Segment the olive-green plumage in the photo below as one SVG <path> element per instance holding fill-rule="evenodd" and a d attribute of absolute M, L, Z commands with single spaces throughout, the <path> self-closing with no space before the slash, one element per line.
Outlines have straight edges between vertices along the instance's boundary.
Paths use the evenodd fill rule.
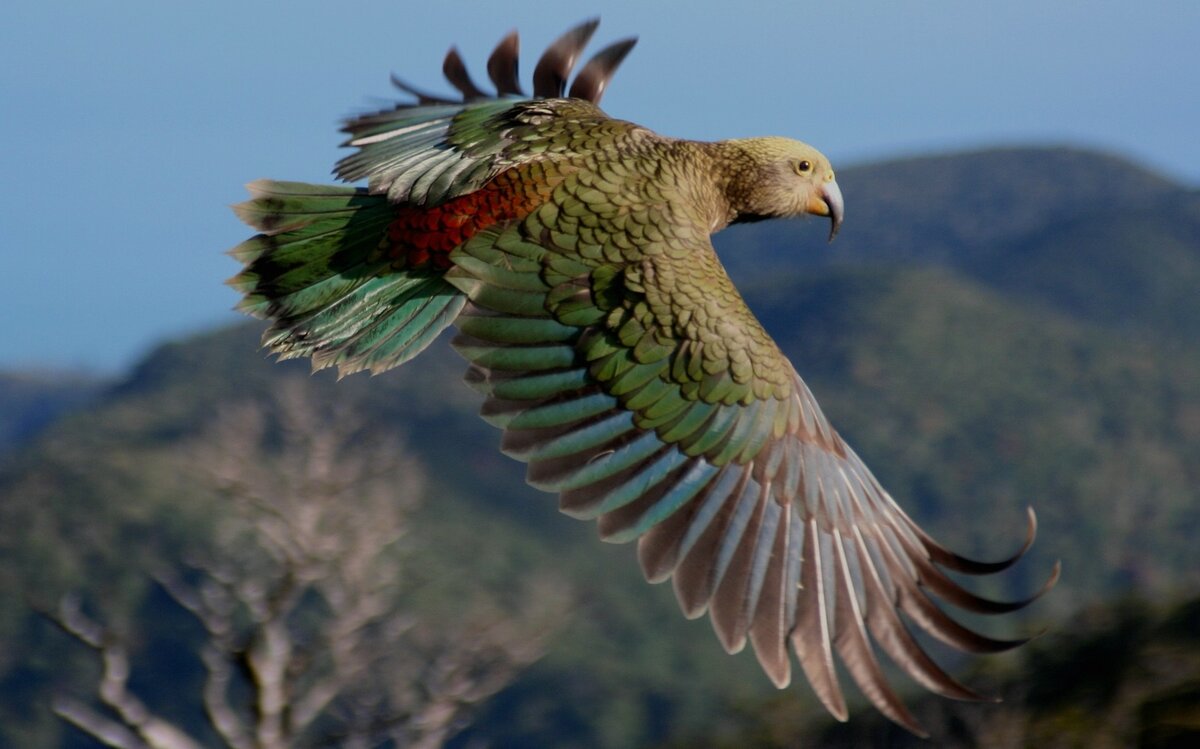
<path fill-rule="evenodd" d="M 983 575 L 1005 569 L 1021 555 L 993 565 L 964 559 L 939 546 L 907 517 L 825 419 L 810 392 L 738 293 L 713 250 L 709 235 L 732 223 L 805 214 L 829 216 L 835 234 L 842 218 L 842 198 L 827 158 L 805 143 L 777 137 L 702 143 L 667 138 L 604 114 L 595 103 L 632 41 L 618 42 L 595 56 L 579 74 L 569 96 L 561 95 L 574 61 L 596 24 L 574 29 L 552 46 L 536 69 L 534 98 L 516 97 L 515 36 L 506 37 L 488 62 L 489 75 L 505 98 L 483 97 L 452 50 L 445 72 L 466 101 L 452 102 L 398 84 L 418 100 L 347 122 L 353 152 L 337 165 L 340 178 L 368 181 L 365 190 L 261 182 L 238 214 L 262 233 L 233 251 L 246 267 L 231 283 L 246 296 L 240 308 L 273 321 L 264 342 L 283 356 L 312 356 L 314 365 L 381 372 L 414 356 L 452 321 L 460 331 L 453 345 L 470 363 L 467 381 L 486 396 L 482 416 L 503 430 L 502 450 L 527 464 L 530 484 L 560 494 L 563 512 L 596 521 L 605 541 L 638 541 L 639 559 L 649 581 L 671 580 L 689 618 L 708 612 L 722 644 L 733 653 L 751 642 L 766 673 L 780 687 L 790 682 L 789 642 L 817 695 L 835 716 L 847 713 L 832 660 L 835 651 L 868 698 L 888 716 L 917 733 L 921 728 L 884 680 L 872 643 L 925 687 L 953 698 L 978 699 L 934 664 L 911 635 L 899 615 L 960 650 L 985 653 L 1018 644 L 984 637 L 957 623 L 931 601 L 930 592 L 969 612 L 1003 613 L 1027 603 L 998 603 L 968 593 L 940 569 Z"/>

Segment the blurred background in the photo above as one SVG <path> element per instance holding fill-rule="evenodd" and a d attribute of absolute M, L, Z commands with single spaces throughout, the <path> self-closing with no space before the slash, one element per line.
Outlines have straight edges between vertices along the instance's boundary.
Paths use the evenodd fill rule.
<path fill-rule="evenodd" d="M 307 363 L 273 364 L 257 346 L 261 327 L 229 312 L 237 296 L 222 283 L 237 267 L 223 252 L 249 234 L 226 207 L 245 198 L 243 184 L 259 177 L 324 182 L 340 152 L 339 118 L 391 101 L 388 73 L 439 91 L 441 56 L 456 43 L 479 81 L 490 49 L 512 27 L 521 30 L 525 80 L 543 46 L 584 17 L 602 16 L 593 48 L 632 34 L 641 38 L 604 97 L 605 111 L 673 136 L 705 139 L 781 133 L 815 144 L 837 164 L 848 216 L 835 245 L 824 244 L 824 223 L 776 222 L 726 230 L 715 243 L 751 306 L 791 357 L 832 420 L 900 502 L 942 542 L 970 556 L 1002 557 L 1019 543 L 1026 506 L 1037 509 L 1041 536 L 1026 561 L 982 592 L 1015 598 L 1035 590 L 1057 559 L 1065 566 L 1059 587 L 1015 622 L 981 624 L 997 637 L 1046 633 L 1015 653 L 968 661 L 938 658 L 1003 705 L 965 705 L 905 692 L 938 746 L 1193 746 L 1200 735 L 1200 418 L 1200 92 L 1200 6 L 1189 2 L 825 3 L 601 2 L 585 7 L 527 2 L 438 4 L 12 2 L 0 28 L 0 241 L 6 266 L 0 284 L 0 644 L 0 747 L 144 746 L 845 746 L 918 744 L 858 702 L 847 727 L 832 723 L 803 684 L 776 693 L 748 654 L 725 656 L 706 622 L 682 620 L 669 588 L 644 585 L 631 548 L 598 544 L 593 528 L 558 515 L 555 501 L 524 486 L 521 466 L 501 456 L 471 392 L 457 383 L 463 364 L 444 344 L 383 377 L 309 375 Z M 119 730 L 132 716 L 152 717 L 161 745 Z M 278 709 L 249 714 L 244 705 L 266 693 Z"/>

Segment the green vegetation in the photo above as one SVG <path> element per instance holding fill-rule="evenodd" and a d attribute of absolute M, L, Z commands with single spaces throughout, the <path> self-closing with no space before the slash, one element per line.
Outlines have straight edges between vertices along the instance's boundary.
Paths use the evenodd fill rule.
<path fill-rule="evenodd" d="M 841 171 L 850 214 L 836 245 L 826 249 L 815 227 L 772 223 L 732 229 L 718 245 L 750 303 L 793 360 L 833 421 L 901 503 L 946 544 L 971 556 L 1002 557 L 1020 540 L 1024 507 L 1034 505 L 1041 523 L 1039 540 L 1008 589 L 985 592 L 1013 597 L 1035 589 L 1057 558 L 1064 562 L 1063 582 L 1020 626 L 1052 633 L 1015 655 L 981 659 L 968 683 L 1006 696 L 1004 705 L 961 706 L 921 699 L 916 711 L 944 745 L 968 745 L 982 725 L 1014 746 L 1094 744 L 1095 712 L 1110 717 L 1120 745 L 1171 746 L 1200 708 L 1200 604 L 1167 604 L 1195 597 L 1200 580 L 1200 313 L 1200 200 L 1195 193 L 1111 157 L 1066 149 L 1022 149 L 908 160 Z M 273 364 L 257 348 L 258 327 L 244 326 L 162 346 L 92 404 L 68 411 L 8 454 L 0 470 L 0 746 L 90 746 L 48 711 L 52 693 L 80 690 L 95 667 L 86 653 L 28 610 L 27 602 L 46 607 L 67 591 L 83 590 L 88 608 L 135 641 L 146 694 L 168 695 L 195 681 L 199 666 L 183 649 L 199 634 L 163 612 L 170 605 L 146 569 L 206 543 L 217 504 L 189 461 L 189 446 L 223 405 L 264 398 L 286 379 L 306 379 L 316 399 L 361 414 L 375 431 L 401 439 L 432 483 L 409 542 L 432 609 L 453 612 L 451 593 L 483 589 L 501 597 L 539 570 L 552 569 L 570 579 L 578 605 L 545 658 L 489 703 L 454 745 L 620 747 L 639 745 L 787 745 L 802 736 L 829 747 L 903 741 L 866 707 L 855 710 L 848 728 L 831 728 L 803 685 L 775 694 L 749 654 L 725 657 L 706 623 L 683 621 L 668 587 L 643 584 L 631 548 L 598 544 L 593 528 L 557 514 L 554 499 L 525 487 L 520 466 L 497 453 L 495 432 L 475 418 L 476 397 L 458 382 L 464 364 L 443 345 L 381 377 L 310 375 L 304 363 Z M 1145 604 L 1107 608 L 1102 601 L 1133 594 Z M 195 706 L 175 706 L 185 724 L 200 723 Z"/>

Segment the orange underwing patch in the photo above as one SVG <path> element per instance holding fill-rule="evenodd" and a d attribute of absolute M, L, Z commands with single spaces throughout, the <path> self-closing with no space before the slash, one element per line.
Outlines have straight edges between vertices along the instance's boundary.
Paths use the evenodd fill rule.
<path fill-rule="evenodd" d="M 382 248 L 398 267 L 418 269 L 430 266 L 443 270 L 450 266 L 449 253 L 456 247 L 487 227 L 524 217 L 549 196 L 553 186 L 541 169 L 524 168 L 510 169 L 499 174 L 480 189 L 434 206 L 400 205 L 396 207 L 396 216 L 388 227 Z"/>

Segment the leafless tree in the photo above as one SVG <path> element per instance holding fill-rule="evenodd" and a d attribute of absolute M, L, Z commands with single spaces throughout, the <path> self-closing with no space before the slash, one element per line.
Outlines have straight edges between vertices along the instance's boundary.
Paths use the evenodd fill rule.
<path fill-rule="evenodd" d="M 463 726 L 472 707 L 498 691 L 544 652 L 547 638 L 566 613 L 569 596 L 562 582 L 550 577 L 532 580 L 506 602 L 481 591 L 436 622 L 406 600 L 413 588 L 404 574 L 415 554 L 404 538 L 427 483 L 418 463 L 406 455 L 396 439 L 361 432 L 361 421 L 343 411 L 314 409 L 309 385 L 296 381 L 281 387 L 271 406 L 246 405 L 225 409 L 205 437 L 188 449 L 188 458 L 220 492 L 220 518 L 211 551 L 151 572 L 159 585 L 202 624 L 207 636 L 198 653 L 206 674 L 199 700 L 214 732 L 228 749 L 273 749 L 330 746 L 364 749 L 378 746 L 439 747 Z M 59 716 L 107 745 L 121 749 L 198 749 L 203 742 L 158 714 L 130 691 L 130 652 L 122 640 L 88 615 L 76 596 L 68 596 L 49 616 L 61 629 L 96 652 L 103 666 L 94 701 L 60 696 L 53 707 Z"/>

